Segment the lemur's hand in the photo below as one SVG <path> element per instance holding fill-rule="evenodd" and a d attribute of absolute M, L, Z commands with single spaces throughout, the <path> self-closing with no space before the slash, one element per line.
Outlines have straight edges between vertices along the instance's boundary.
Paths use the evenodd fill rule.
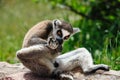
<path fill-rule="evenodd" d="M 59 45 L 58 41 L 57 41 L 51 37 L 49 37 L 47 43 L 48 47 L 50 47 L 52 49 L 56 49 Z"/>

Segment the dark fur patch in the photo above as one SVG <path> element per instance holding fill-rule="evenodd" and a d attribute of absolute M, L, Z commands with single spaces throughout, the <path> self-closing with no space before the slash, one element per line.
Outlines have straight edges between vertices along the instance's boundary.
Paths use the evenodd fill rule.
<path fill-rule="evenodd" d="M 87 75 L 94 73 L 98 70 L 110 71 L 109 70 L 109 68 L 101 67 L 99 67 L 92 70 L 92 71 L 84 73 Z"/>
<path fill-rule="evenodd" d="M 60 28 L 67 30 L 68 32 L 73 33 L 73 29 L 70 23 L 64 22 L 66 21 L 61 21 L 62 23 L 62 25 L 60 25 Z"/>
<path fill-rule="evenodd" d="M 56 67 L 59 67 L 59 64 L 55 61 L 54 66 L 54 67 L 58 68 Z"/>

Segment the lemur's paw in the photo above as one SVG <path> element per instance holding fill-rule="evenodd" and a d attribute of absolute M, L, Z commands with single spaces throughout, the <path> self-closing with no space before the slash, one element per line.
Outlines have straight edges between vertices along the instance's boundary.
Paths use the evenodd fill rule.
<path fill-rule="evenodd" d="M 52 49 L 56 49 L 59 45 L 58 41 L 57 41 L 51 37 L 49 38 L 48 39 L 48 46 Z"/>
<path fill-rule="evenodd" d="M 60 76 L 60 80 L 74 80 L 73 75 L 72 73 L 68 72 L 63 72 L 65 73 L 61 73 Z"/>
<path fill-rule="evenodd" d="M 54 78 L 59 78 L 61 73 L 63 72 L 61 70 L 57 70 L 57 69 L 53 71 L 51 77 Z"/>

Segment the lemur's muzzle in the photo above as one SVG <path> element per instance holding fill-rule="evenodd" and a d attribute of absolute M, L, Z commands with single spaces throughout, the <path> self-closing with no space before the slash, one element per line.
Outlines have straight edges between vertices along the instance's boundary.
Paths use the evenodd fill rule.
<path fill-rule="evenodd" d="M 63 39 L 59 38 L 56 39 L 60 45 L 63 43 Z"/>

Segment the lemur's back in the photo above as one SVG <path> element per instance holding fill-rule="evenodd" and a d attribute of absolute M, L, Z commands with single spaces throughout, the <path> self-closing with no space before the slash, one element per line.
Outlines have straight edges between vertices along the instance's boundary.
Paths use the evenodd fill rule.
<path fill-rule="evenodd" d="M 27 33 L 24 38 L 22 47 L 26 47 L 31 46 L 30 41 L 32 38 L 40 38 L 45 40 L 49 37 L 48 36 L 52 29 L 52 21 L 48 20 L 44 20 L 46 21 L 43 21 L 37 24 L 30 29 Z"/>

